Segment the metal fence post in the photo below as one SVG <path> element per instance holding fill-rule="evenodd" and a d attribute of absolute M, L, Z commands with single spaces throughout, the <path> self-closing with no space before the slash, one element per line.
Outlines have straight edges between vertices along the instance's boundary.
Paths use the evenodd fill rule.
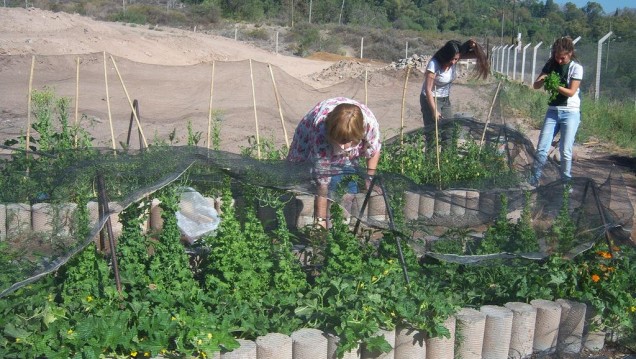
<path fill-rule="evenodd" d="M 514 81 L 516 78 L 517 60 L 517 56 L 521 46 L 519 43 L 514 49 L 514 53 L 513 68 L 513 72 L 512 77 Z"/>
<path fill-rule="evenodd" d="M 532 43 L 528 43 L 523 49 L 522 56 L 521 78 L 521 83 L 524 83 L 525 73 L 526 52 L 527 49 L 531 44 Z"/>
<path fill-rule="evenodd" d="M 508 76 L 510 67 L 510 52 L 514 45 L 510 45 L 507 49 L 507 53 L 506 70 L 506 76 Z"/>
<path fill-rule="evenodd" d="M 538 48 L 542 45 L 543 42 L 541 41 L 536 45 L 534 46 L 533 53 L 532 72 L 532 76 L 530 80 L 532 84 L 533 81 L 534 82 L 536 71 L 536 57 Z"/>
<path fill-rule="evenodd" d="M 598 40 L 597 57 L 596 79 L 595 86 L 595 100 L 599 100 L 600 88 L 600 80 L 601 64 L 602 50 L 602 46 L 603 42 L 609 38 L 613 33 L 611 30 L 609 33 L 608 33 L 600 39 Z"/>
<path fill-rule="evenodd" d="M 500 72 L 502 74 L 504 74 L 504 68 L 505 54 L 506 48 L 509 46 L 507 45 L 506 45 L 502 47 L 501 57 Z"/>

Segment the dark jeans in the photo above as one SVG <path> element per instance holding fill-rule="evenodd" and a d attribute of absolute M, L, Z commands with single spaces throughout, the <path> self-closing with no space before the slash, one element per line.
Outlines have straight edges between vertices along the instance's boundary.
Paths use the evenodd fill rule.
<path fill-rule="evenodd" d="M 427 148 L 434 148 L 435 142 L 435 114 L 428 104 L 426 96 L 422 93 L 420 93 L 420 104 L 423 117 L 424 130 Z M 437 109 L 442 117 L 438 122 L 438 130 L 441 130 L 441 125 L 447 121 L 452 117 L 452 109 L 449 97 L 439 97 L 437 100 Z M 450 138 L 450 134 L 445 135 L 440 132 L 440 142 L 444 142 L 444 140 Z"/>

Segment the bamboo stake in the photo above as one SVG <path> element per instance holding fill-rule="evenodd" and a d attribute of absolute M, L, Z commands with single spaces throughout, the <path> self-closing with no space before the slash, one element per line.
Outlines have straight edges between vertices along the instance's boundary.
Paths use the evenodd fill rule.
<path fill-rule="evenodd" d="M 436 147 L 435 151 L 436 151 L 437 162 L 438 176 L 438 180 L 441 187 L 441 171 L 440 160 L 439 139 L 438 119 L 437 102 L 437 98 L 435 95 L 434 100 L 434 107 L 435 129 L 435 137 Z M 434 91 L 436 94 L 436 85 Z"/>
<path fill-rule="evenodd" d="M 207 149 L 210 150 L 211 146 L 211 135 L 212 117 L 212 113 L 213 91 L 214 87 L 215 65 L 215 61 L 213 61 L 212 64 L 212 72 L 211 76 L 210 95 L 209 106 L 208 121 L 207 142 Z"/>
<path fill-rule="evenodd" d="M 288 134 L 285 126 L 283 114 L 279 97 L 279 95 L 274 77 L 273 70 L 270 63 L 269 65 L 268 63 L 268 68 L 269 68 L 276 99 L 276 100 L 278 107 L 280 117 L 285 139 L 286 146 L 288 151 L 289 151 L 290 145 L 288 137 Z"/>
<path fill-rule="evenodd" d="M 484 128 L 481 139 L 480 143 L 479 152 L 480 154 L 484 142 L 486 130 L 487 130 L 495 102 L 499 92 L 501 84 L 501 80 L 498 84 L 496 91 L 493 97 L 493 98 L 489 111 Z"/>
<path fill-rule="evenodd" d="M 104 50 L 103 55 L 103 60 L 104 74 L 105 84 L 106 98 L 108 117 L 112 143 L 112 149 L 116 151 L 116 145 L 113 127 L 111 109 L 109 93 L 108 81 L 107 72 L 107 63 L 106 54 Z"/>
<path fill-rule="evenodd" d="M 79 98 L 79 73 L 80 59 L 78 56 L 76 59 L 76 87 L 75 108 L 75 121 L 74 123 L 76 127 L 77 128 L 78 124 L 79 120 L 78 118 Z M 78 134 L 78 133 L 77 129 L 76 130 L 74 138 L 74 147 L 77 148 Z"/>
<path fill-rule="evenodd" d="M 404 116 L 405 104 L 407 87 L 409 75 L 411 70 L 411 66 L 407 66 L 407 70 L 403 89 L 403 94 L 401 112 L 401 118 L 400 139 L 400 143 L 402 147 L 404 143 Z"/>
<path fill-rule="evenodd" d="M 111 54 L 110 58 L 113 63 L 114 66 L 119 78 L 126 96 L 135 119 L 143 141 L 146 148 L 148 147 L 147 141 L 142 129 L 139 118 L 138 119 L 137 113 L 134 107 L 127 90 L 124 82 L 119 71 L 116 63 L 112 55 Z"/>
<path fill-rule="evenodd" d="M 34 71 L 35 61 L 35 57 L 33 54 L 31 64 L 29 80 L 28 87 L 28 95 L 27 114 L 27 118 L 26 141 L 26 145 L 25 150 L 26 158 L 28 158 L 30 143 L 30 132 L 31 124 L 32 90 L 33 75 Z"/>
<path fill-rule="evenodd" d="M 365 105 L 368 105 L 368 70 L 369 69 L 365 68 L 365 78 L 364 82 L 365 94 Z"/>
<path fill-rule="evenodd" d="M 258 122 L 256 105 L 255 92 L 254 78 L 253 75 L 252 60 L 250 58 L 249 62 L 250 66 L 250 74 L 252 87 L 253 103 L 255 122 L 256 139 L 257 151 L 257 157 L 260 161 L 261 157 L 260 140 L 259 133 L 259 129 Z"/>

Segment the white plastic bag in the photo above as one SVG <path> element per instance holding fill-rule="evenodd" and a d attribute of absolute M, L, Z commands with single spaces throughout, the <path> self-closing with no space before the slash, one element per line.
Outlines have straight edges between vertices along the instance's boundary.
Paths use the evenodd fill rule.
<path fill-rule="evenodd" d="M 180 198 L 179 209 L 176 213 L 177 223 L 184 240 L 191 244 L 195 242 L 203 236 L 212 233 L 217 229 L 220 222 L 220 217 L 214 207 L 214 199 L 206 198 L 192 188 L 184 187 Z"/>

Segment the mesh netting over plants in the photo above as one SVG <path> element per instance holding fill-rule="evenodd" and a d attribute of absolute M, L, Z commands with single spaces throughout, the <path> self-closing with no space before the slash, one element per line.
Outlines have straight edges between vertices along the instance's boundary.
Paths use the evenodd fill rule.
<path fill-rule="evenodd" d="M 322 169 L 325 175 L 345 176 L 341 187 L 329 194 L 331 201 L 343 206 L 345 219 L 355 231 L 374 228 L 392 231 L 420 255 L 463 263 L 516 257 L 539 260 L 557 252 L 573 257 L 591 248 L 594 244 L 612 238 L 628 244 L 633 212 L 620 174 L 609 170 L 605 181 L 599 182 L 587 177 L 575 177 L 567 187 L 559 180 L 547 178 L 545 185 L 533 188 L 523 184 L 532 161 L 532 146 L 522 134 L 505 126 L 491 125 L 484 131 L 484 124 L 473 119 L 456 119 L 440 130 L 453 133 L 439 153 L 440 163 L 447 167 L 437 170 L 437 153 L 426 151 L 422 132 L 417 130 L 385 142 L 380 170 L 369 191 L 365 191 L 365 168 L 352 172 L 334 168 Z M 16 151 L 3 166 L 3 242 L 21 256 L 2 283 L 3 295 L 57 269 L 96 238 L 110 214 L 114 216 L 124 208 L 152 202 L 154 192 L 175 181 L 191 187 L 213 199 L 218 198 L 225 176 L 237 182 L 233 187 L 233 198 L 243 206 L 256 206 L 260 221 L 269 229 L 277 227 L 272 208 L 275 200 L 282 203 L 288 228 L 298 231 L 313 224 L 313 208 L 315 189 L 312 185 L 311 166 L 278 160 L 258 160 L 248 156 L 190 146 L 154 146 L 144 150 L 115 151 L 106 149 L 69 150 L 46 153 Z M 535 230 L 532 236 L 518 237 L 512 232 L 491 236 L 489 226 L 502 220 Z M 85 217 L 80 215 L 77 205 L 88 206 L 89 235 L 82 235 Z M 263 188 L 263 195 L 256 195 L 257 203 L 245 203 L 245 191 L 258 191 Z M 108 200 L 109 208 L 99 208 L 99 179 L 103 182 L 103 198 Z M 358 182 L 359 194 L 345 193 L 350 181 Z M 146 223 L 144 229 L 161 228 L 158 224 Z"/>
<path fill-rule="evenodd" d="M 365 243 L 358 255 L 374 261 L 392 255 L 386 269 L 357 284 L 356 293 L 381 281 L 399 267 L 399 290 L 407 290 L 403 283 L 420 283 L 423 277 L 438 278 L 441 287 L 453 281 L 431 266 L 443 262 L 455 273 L 464 273 L 458 267 L 516 268 L 541 275 L 542 265 L 555 259 L 573 261 L 603 247 L 611 259 L 616 251 L 633 246 L 630 236 L 634 214 L 621 171 L 610 162 L 577 159 L 573 166 L 573 180 L 567 184 L 558 179 L 558 163 L 551 155 L 538 188 L 526 184 L 535 157 L 532 141 L 508 122 L 500 99 L 509 85 L 473 85 L 484 98 L 434 129 L 423 133 L 417 98 L 422 78 L 408 72 L 361 74 L 353 79 L 325 89 L 310 89 L 283 73 L 274 89 L 269 79 L 252 82 L 252 91 L 236 78 L 236 68 L 244 69 L 248 62 L 217 64 L 216 72 L 230 77 L 219 82 L 235 84 L 230 91 L 217 85 L 211 102 L 210 67 L 165 68 L 157 66 L 153 78 L 135 79 L 134 91 L 147 96 L 138 102 L 152 115 L 132 116 L 133 103 L 120 93 L 106 102 L 94 85 L 80 94 L 90 104 L 80 110 L 103 128 L 83 127 L 86 117 L 73 124 L 70 102 L 63 99 L 74 76 L 70 58 L 44 58 L 38 63 L 56 70 L 47 72 L 49 88 L 34 91 L 32 113 L 25 117 L 19 108 L 28 108 L 17 95 L 0 99 L 4 117 L 18 123 L 29 121 L 32 126 L 2 133 L 4 143 L 0 172 L 0 236 L 1 256 L 0 297 L 6 297 L 62 270 L 95 244 L 105 255 L 119 286 L 134 288 L 133 283 L 119 283 L 117 257 L 128 275 L 147 264 L 147 269 L 136 272 L 150 282 L 140 290 L 154 290 L 158 284 L 150 279 L 162 271 L 174 272 L 157 262 L 167 252 L 161 243 L 178 228 L 181 243 L 189 255 L 191 273 L 205 288 L 257 297 L 261 293 L 250 278 L 224 277 L 216 273 L 235 264 L 227 262 L 233 251 L 243 250 L 227 236 L 246 236 L 260 254 L 249 258 L 253 265 L 292 257 L 311 281 L 336 279 L 360 258 L 330 258 L 329 254 L 356 253 L 349 248 L 356 238 Z M 379 169 L 367 188 L 365 169 L 321 168 L 287 162 L 285 142 L 274 128 L 288 122 L 289 128 L 318 100 L 340 94 L 366 101 L 379 119 L 384 137 Z M 338 188 L 328 194 L 332 204 L 327 230 L 313 223 L 315 193 L 311 172 L 343 177 Z M 237 128 L 253 126 L 255 114 L 262 115 L 254 122 L 271 130 L 271 140 L 261 140 L 258 130 L 235 132 Z M 152 95 L 156 86 L 170 87 L 173 96 L 167 105 Z M 427 314 L 398 304 L 390 316 L 411 314 L 409 321 Z M 293 243 L 269 256 L 260 241 L 267 232 L 269 244 Z M 84 60 L 95 72 L 103 65 L 97 55 Z M 176 131 L 182 131 L 188 118 L 186 144 L 178 146 Z M 117 130 L 104 133 L 109 115 L 117 119 Z M 104 111 L 105 103 L 116 99 L 121 101 L 117 110 Z M 431 334 L 444 335 L 438 320 L 427 329 Z M 295 315 L 311 317 L 309 306 L 296 307 Z M 149 122 L 157 127 L 152 141 L 143 129 Z M 136 64 L 123 61 L 122 67 L 134 77 Z M 351 346 L 360 339 L 345 333 L 338 333 Z M 454 295 L 474 299 L 469 292 L 461 294 L 462 279 Z M 265 64 L 258 64 L 260 76 L 271 76 Z M 4 63 L 25 64 L 14 57 L 4 57 Z M 275 267 L 277 280 L 290 268 Z M 116 148 L 95 146 L 96 138 Z M 415 290 L 401 299 L 421 298 Z M 347 241 L 337 243 L 344 230 L 348 233 Z M 351 182 L 357 184 L 357 193 L 349 192 Z M 509 293 L 502 301 L 520 299 Z M 0 76 L 19 76 L 19 71 Z M 268 97 L 257 104 L 254 99 Z"/>

